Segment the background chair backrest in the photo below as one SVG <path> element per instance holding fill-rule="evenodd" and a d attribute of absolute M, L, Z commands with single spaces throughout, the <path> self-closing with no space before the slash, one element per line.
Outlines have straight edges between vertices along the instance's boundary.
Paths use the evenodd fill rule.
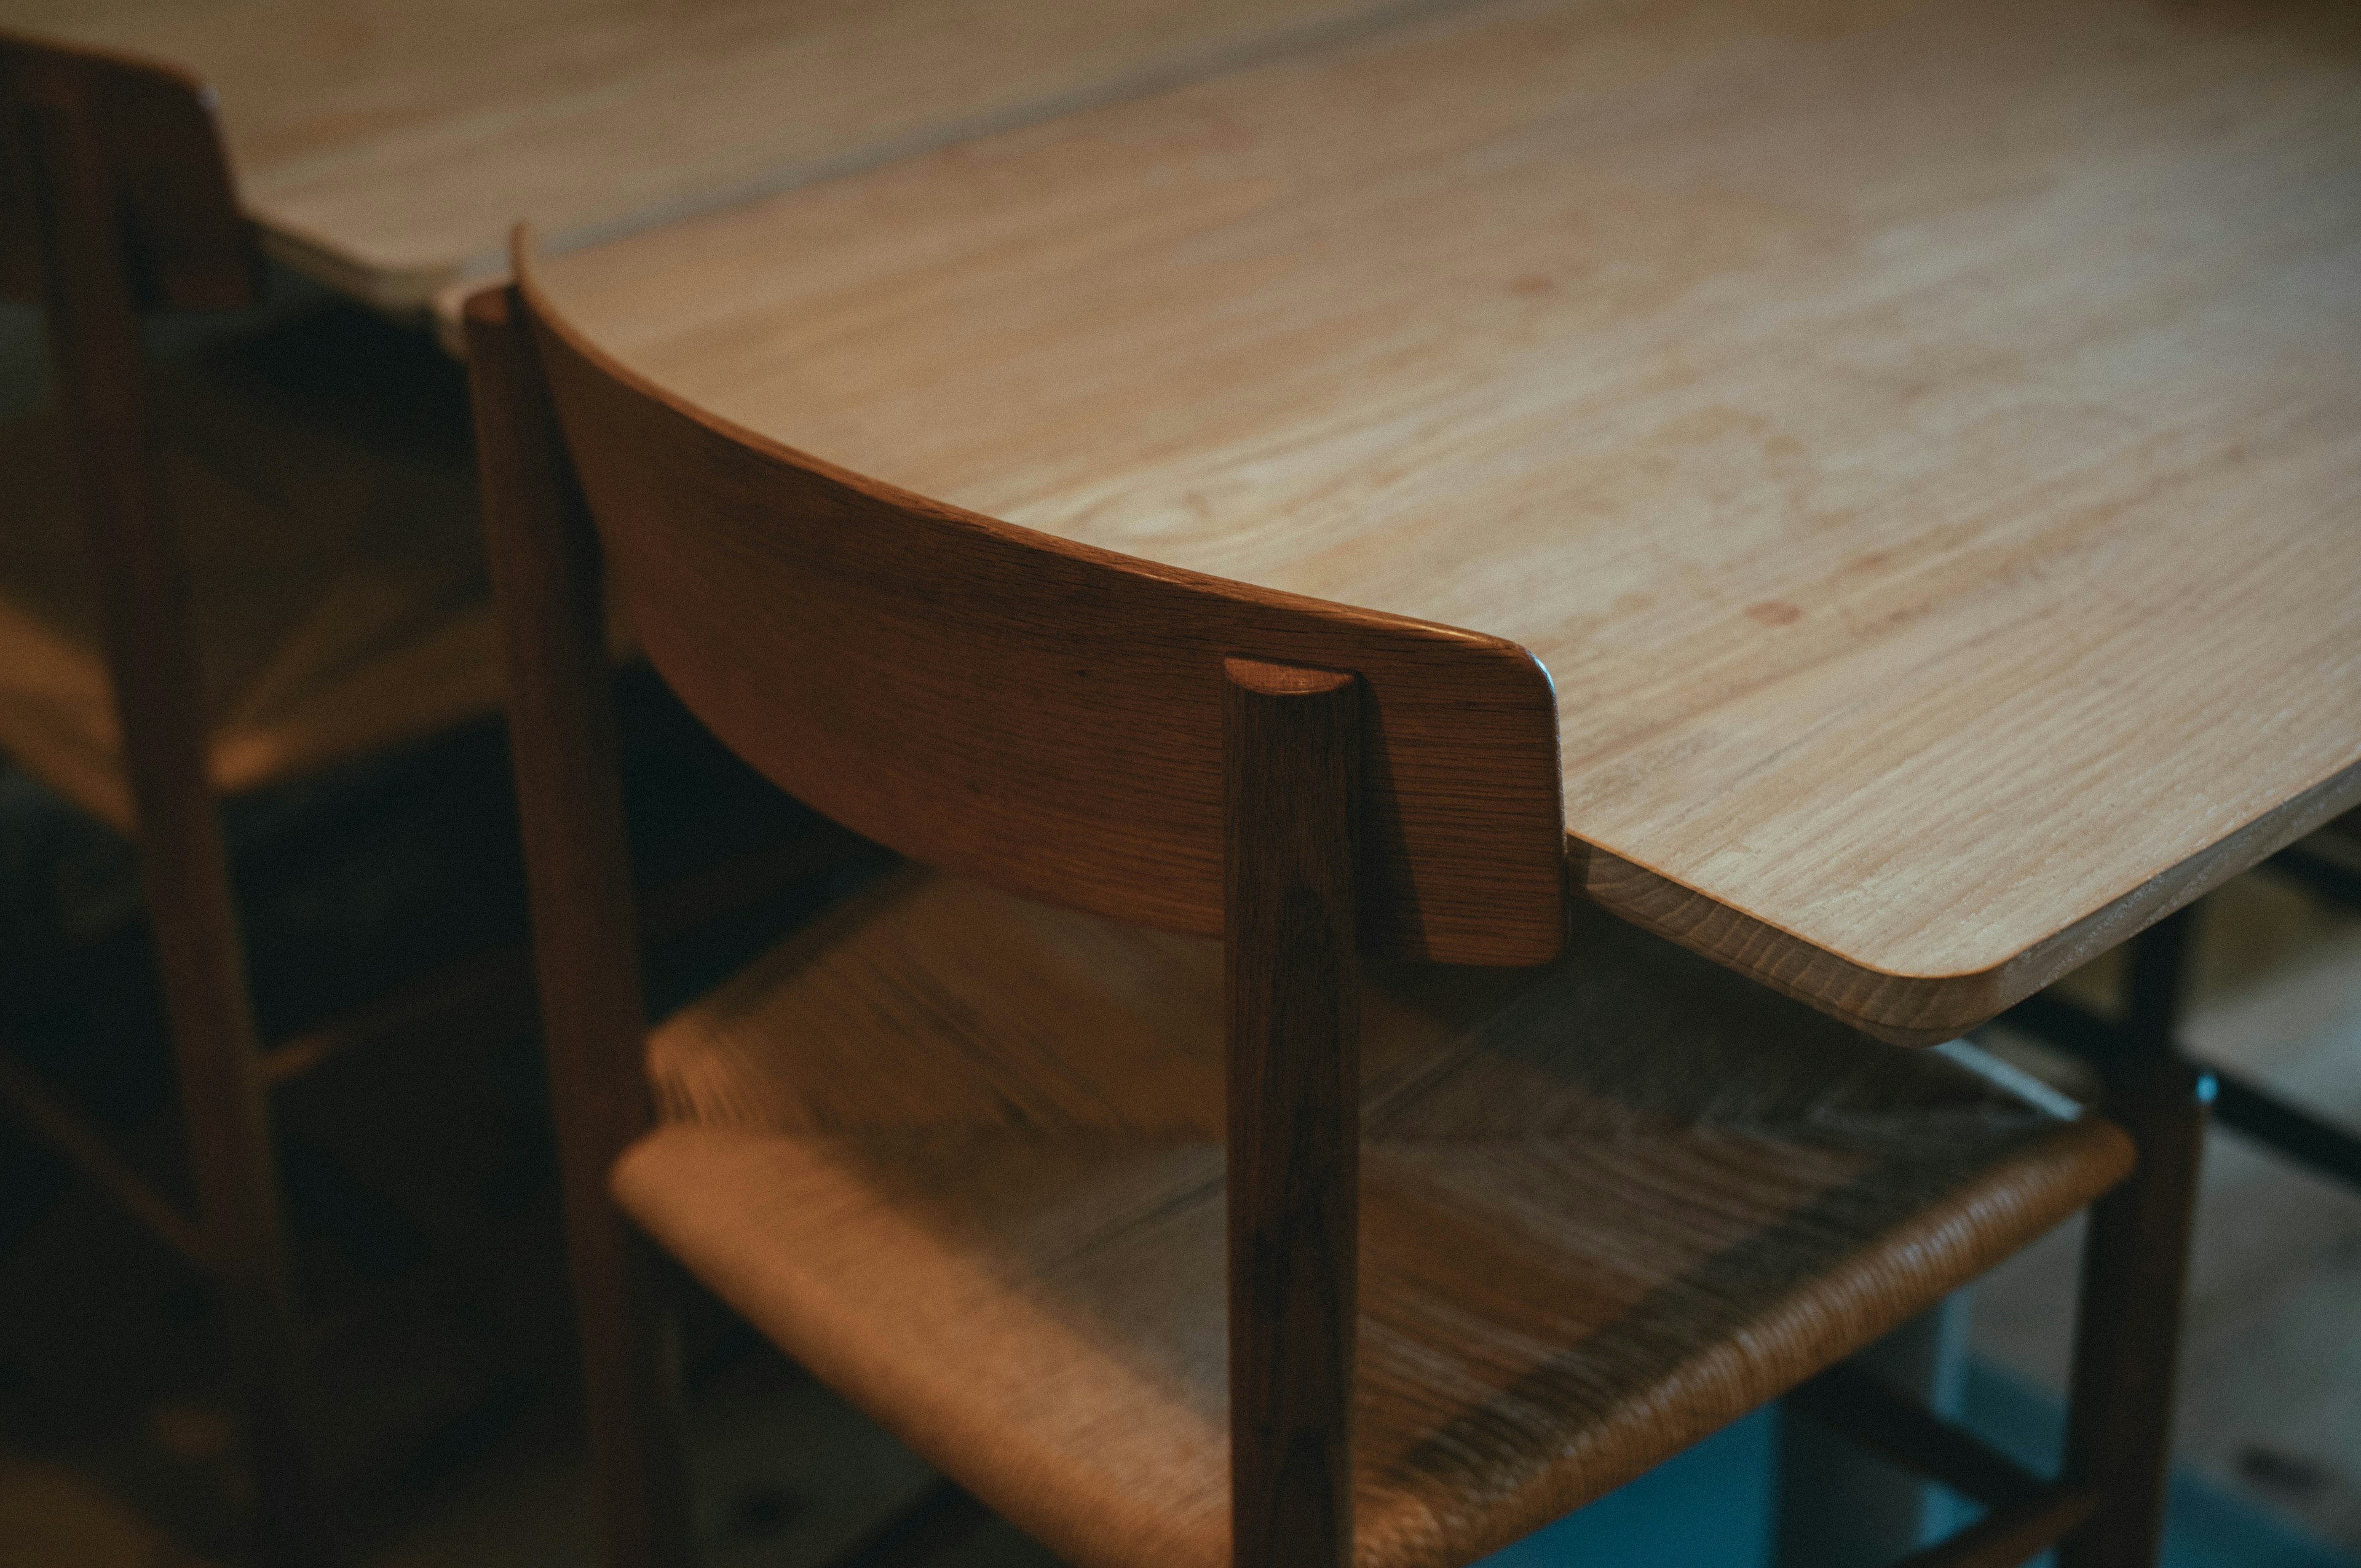
<path fill-rule="evenodd" d="M 924 500 L 774 444 L 674 400 L 604 356 L 564 322 L 520 256 L 521 291 L 559 425 L 606 554 L 608 573 L 652 662 L 715 733 L 777 784 L 840 822 L 917 860 L 1042 898 L 1169 929 L 1218 933 L 1223 916 L 1222 700 L 1225 655 L 1348 671 L 1362 676 L 1361 927 L 1370 950 L 1454 963 L 1543 962 L 1564 940 L 1565 856 L 1555 698 L 1545 670 L 1513 642 L 1156 566 Z"/>
<path fill-rule="evenodd" d="M 28 301 L 41 296 L 39 243 L 28 140 L 44 111 L 94 136 L 116 192 L 138 309 L 192 311 L 241 308 L 258 300 L 262 276 L 255 234 L 239 209 L 209 88 L 179 71 L 90 50 L 0 33 L 0 294 Z"/>

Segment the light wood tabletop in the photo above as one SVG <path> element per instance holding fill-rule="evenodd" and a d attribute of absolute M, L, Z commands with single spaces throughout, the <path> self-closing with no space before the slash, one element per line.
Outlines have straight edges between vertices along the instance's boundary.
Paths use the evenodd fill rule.
<path fill-rule="evenodd" d="M 215 88 L 244 202 L 280 259 L 331 286 L 390 311 L 422 311 L 463 277 L 497 267 L 510 224 L 529 215 L 555 246 L 614 234 L 1237 63 L 1268 50 L 1345 32 L 1415 6 L 1397 0 L 0 0 L 0 27 L 178 64 Z"/>
<path fill-rule="evenodd" d="M 2323 5 L 1669 3 L 1639 7 L 1509 0 L 820 185 L 552 263 L 550 295 L 622 360 L 724 417 L 846 466 L 990 515 L 1175 565 L 1516 638 L 1554 675 L 1574 875 L 1602 904 L 1893 1039 L 1931 1040 L 1980 1022 L 2361 796 L 2361 11 Z"/>

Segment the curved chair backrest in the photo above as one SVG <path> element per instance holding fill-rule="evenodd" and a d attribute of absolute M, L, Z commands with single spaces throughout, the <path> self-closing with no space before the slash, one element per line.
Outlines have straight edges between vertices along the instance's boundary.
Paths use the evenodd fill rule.
<path fill-rule="evenodd" d="M 176 69 L 0 32 L 0 292 L 24 300 L 41 295 L 39 196 L 33 172 L 43 161 L 33 139 L 45 135 L 88 135 L 115 198 L 137 309 L 196 311 L 241 308 L 258 300 L 262 277 L 253 229 L 239 209 L 209 88 Z"/>
<path fill-rule="evenodd" d="M 1170 930 L 1219 933 L 1224 911 L 1222 708 L 1225 657 L 1352 672 L 1361 680 L 1360 927 L 1368 950 L 1447 962 L 1519 964 L 1552 958 L 1564 939 L 1565 857 L 1555 698 L 1546 672 L 1521 647 L 1501 640 L 1172 570 L 927 501 L 779 445 L 672 399 L 605 356 L 566 323 L 520 255 L 520 286 L 546 385 L 614 584 L 647 654 L 680 696 L 722 740 L 780 785 L 837 820 L 916 860 L 1045 899 Z"/>

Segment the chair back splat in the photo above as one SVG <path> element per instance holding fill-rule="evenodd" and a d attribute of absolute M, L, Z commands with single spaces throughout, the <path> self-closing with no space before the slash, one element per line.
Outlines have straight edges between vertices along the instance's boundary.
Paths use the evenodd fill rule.
<path fill-rule="evenodd" d="M 253 227 L 240 212 L 209 88 L 170 67 L 0 32 L 0 106 L 7 120 L 0 137 L 0 295 L 31 302 L 42 294 L 37 170 L 43 159 L 38 141 L 61 135 L 86 137 L 113 199 L 135 308 L 144 312 L 239 309 L 259 302 L 263 273 Z"/>
<path fill-rule="evenodd" d="M 1362 770 L 1361 941 L 1372 952 L 1454 963 L 1519 964 L 1547 960 L 1563 944 L 1565 851 L 1554 699 L 1546 673 L 1522 648 L 1496 638 L 1276 593 L 1124 557 L 933 503 L 771 443 L 666 397 L 577 336 L 555 316 L 520 256 L 521 289 L 543 369 L 615 584 L 649 658 L 714 732 L 779 784 L 834 818 L 917 861 L 1050 901 L 1166 929 L 1213 934 L 1222 928 L 1222 709 L 1225 657 L 1349 672 L 1360 677 Z"/>

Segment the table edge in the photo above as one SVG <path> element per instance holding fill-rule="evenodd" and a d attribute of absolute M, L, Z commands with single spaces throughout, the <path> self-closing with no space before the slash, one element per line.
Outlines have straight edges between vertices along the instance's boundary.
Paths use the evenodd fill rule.
<path fill-rule="evenodd" d="M 1976 1027 L 2361 803 L 2361 760 L 2356 760 L 2209 845 L 1997 964 L 1977 970 L 1938 974 L 1888 970 L 1846 957 L 1569 832 L 1569 883 L 1576 893 L 1631 922 L 1890 1043 L 1919 1047 L 1944 1042 Z"/>

